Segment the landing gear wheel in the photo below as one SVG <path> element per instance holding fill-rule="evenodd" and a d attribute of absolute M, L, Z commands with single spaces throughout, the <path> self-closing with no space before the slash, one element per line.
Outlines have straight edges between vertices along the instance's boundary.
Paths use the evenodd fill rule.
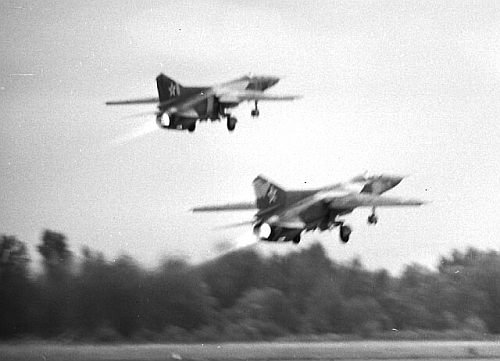
<path fill-rule="evenodd" d="M 373 225 L 377 224 L 378 220 L 378 218 L 375 214 L 371 214 L 368 218 L 367 220 L 368 224 Z"/>
<path fill-rule="evenodd" d="M 343 243 L 347 243 L 349 241 L 350 235 L 352 231 L 350 227 L 346 225 L 341 225 L 340 228 L 340 239 Z"/>
<path fill-rule="evenodd" d="M 236 125 L 237 119 L 233 117 L 228 117 L 227 120 L 227 129 L 230 131 L 234 131 Z"/>
<path fill-rule="evenodd" d="M 196 124 L 194 123 L 192 124 L 187 128 L 189 132 L 194 132 L 196 127 Z"/>
<path fill-rule="evenodd" d="M 301 238 L 301 234 L 299 233 L 300 234 L 295 235 L 292 240 L 294 244 L 296 244 L 300 243 Z"/>

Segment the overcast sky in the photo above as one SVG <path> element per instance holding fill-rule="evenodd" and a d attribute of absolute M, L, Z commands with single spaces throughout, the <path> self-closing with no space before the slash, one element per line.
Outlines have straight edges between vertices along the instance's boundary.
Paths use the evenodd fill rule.
<path fill-rule="evenodd" d="M 250 228 L 213 231 L 214 227 L 251 218 L 252 213 L 190 214 L 192 206 L 254 199 L 250 182 L 261 172 L 287 188 L 310 188 L 346 179 L 365 171 L 411 175 L 387 195 L 427 199 L 433 203 L 419 208 L 379 209 L 379 225 L 367 226 L 368 209 L 356 211 L 346 218 L 354 230 L 349 245 L 339 244 L 337 231 L 304 237 L 300 247 L 307 247 L 317 238 L 337 261 L 359 256 L 369 269 L 386 268 L 396 272 L 413 262 L 434 268 L 440 255 L 448 255 L 453 248 L 499 249 L 500 206 L 500 6 L 497 1 L 318 1 L 313 4 L 303 1 L 106 1 L 7 1 L 0 2 L 0 102 L 3 117 L 0 126 L 0 233 L 14 235 L 29 245 L 33 257 L 44 228 L 66 233 L 72 250 L 79 254 L 83 244 L 104 253 L 111 259 L 125 253 L 152 267 L 164 256 L 180 255 L 196 262 L 216 256 L 220 242 L 238 242 L 250 235 Z M 251 104 L 242 104 L 234 113 L 239 119 L 235 132 L 229 134 L 224 123 L 200 124 L 194 133 L 158 131 L 120 145 L 112 142 L 154 120 L 154 116 L 123 120 L 131 114 L 155 109 L 151 106 L 105 107 L 104 101 L 156 95 L 155 78 L 161 71 L 184 85 L 208 85 L 230 80 L 248 73 L 282 76 L 272 93 L 302 94 L 305 98 L 292 102 L 261 103 L 259 120 L 250 118 Z M 279 249 L 297 249 L 291 243 Z"/>

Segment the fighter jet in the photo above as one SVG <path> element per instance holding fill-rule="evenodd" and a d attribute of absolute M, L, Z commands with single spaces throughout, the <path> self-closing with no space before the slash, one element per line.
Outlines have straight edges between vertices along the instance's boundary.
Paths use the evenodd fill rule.
<path fill-rule="evenodd" d="M 156 77 L 158 93 L 158 97 L 118 101 L 107 101 L 106 105 L 123 105 L 157 103 L 156 122 L 160 128 L 195 131 L 197 121 L 219 121 L 224 117 L 227 121 L 227 127 L 229 131 L 234 131 L 237 119 L 231 115 L 230 110 L 245 101 L 254 101 L 254 108 L 251 112 L 252 117 L 259 117 L 258 101 L 280 101 L 297 99 L 301 96 L 294 95 L 275 95 L 265 94 L 264 91 L 273 86 L 281 79 L 277 77 L 261 76 L 243 76 L 234 80 L 214 86 L 204 87 L 185 87 L 163 74 Z"/>
<path fill-rule="evenodd" d="M 324 231 L 339 227 L 340 239 L 343 243 L 348 243 L 352 229 L 340 217 L 350 213 L 357 207 L 371 207 L 372 211 L 367 220 L 369 224 L 375 225 L 379 220 L 375 212 L 376 207 L 409 206 L 420 206 L 426 202 L 415 199 L 403 199 L 381 196 L 385 192 L 393 188 L 401 182 L 404 177 L 384 175 L 369 175 L 365 174 L 353 178 L 347 181 L 316 189 L 306 190 L 286 190 L 280 186 L 260 175 L 253 182 L 253 186 L 256 197 L 256 202 L 247 202 L 219 205 L 197 207 L 192 209 L 193 212 L 205 212 L 230 211 L 256 209 L 258 210 L 251 222 L 254 233 L 260 240 L 272 242 L 278 241 L 300 243 L 302 231 L 312 231 L 317 229 Z M 244 225 L 244 223 L 230 226 Z"/>

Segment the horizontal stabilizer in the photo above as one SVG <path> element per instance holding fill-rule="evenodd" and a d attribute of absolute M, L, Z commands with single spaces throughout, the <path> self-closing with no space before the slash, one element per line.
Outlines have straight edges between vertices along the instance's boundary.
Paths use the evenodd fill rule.
<path fill-rule="evenodd" d="M 109 101 L 104 104 L 109 105 L 123 105 L 142 104 L 149 104 L 153 103 L 155 104 L 159 102 L 159 98 L 157 97 L 152 97 L 150 98 L 135 99 L 129 100 L 113 101 Z"/>
<path fill-rule="evenodd" d="M 220 205 L 216 205 L 204 206 L 196 207 L 191 209 L 192 212 L 210 212 L 231 211 L 254 210 L 257 208 L 255 202 L 240 202 L 238 203 L 232 203 Z"/>

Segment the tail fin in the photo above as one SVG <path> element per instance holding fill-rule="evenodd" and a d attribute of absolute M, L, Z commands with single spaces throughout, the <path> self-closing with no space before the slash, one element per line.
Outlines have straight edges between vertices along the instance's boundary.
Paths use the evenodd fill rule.
<path fill-rule="evenodd" d="M 158 92 L 160 103 L 165 102 L 169 100 L 180 96 L 183 88 L 182 86 L 173 80 L 162 73 L 156 78 Z"/>
<path fill-rule="evenodd" d="M 286 192 L 279 186 L 271 182 L 260 175 L 253 181 L 253 185 L 256 198 L 256 203 L 259 210 L 264 210 L 273 207 L 283 206 L 285 204 L 286 196 Z"/>

